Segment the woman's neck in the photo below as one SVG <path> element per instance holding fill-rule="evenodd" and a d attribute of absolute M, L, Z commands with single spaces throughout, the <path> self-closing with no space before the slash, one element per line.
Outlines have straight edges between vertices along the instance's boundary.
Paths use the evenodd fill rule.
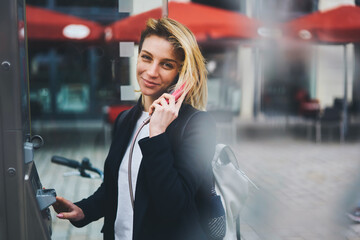
<path fill-rule="evenodd" d="M 149 96 L 144 96 L 144 95 L 142 96 L 144 100 L 143 103 L 143 107 L 145 112 L 148 112 L 150 107 L 154 100 Z"/>

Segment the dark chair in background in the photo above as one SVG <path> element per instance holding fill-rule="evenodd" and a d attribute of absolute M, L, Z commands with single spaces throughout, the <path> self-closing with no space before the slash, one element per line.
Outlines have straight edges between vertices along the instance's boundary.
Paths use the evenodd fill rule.
<path fill-rule="evenodd" d="M 334 133 L 334 128 L 336 132 L 335 134 L 340 136 L 343 118 L 342 115 L 343 103 L 343 99 L 340 99 L 336 98 L 335 100 L 334 98 L 333 106 L 329 107 L 326 107 L 321 114 L 318 121 L 317 120 L 316 129 L 316 140 L 317 142 L 321 142 L 324 134 L 323 135 L 325 129 L 332 140 Z"/>
<path fill-rule="evenodd" d="M 319 117 L 321 109 L 319 101 L 316 99 L 309 99 L 309 100 L 301 102 L 299 111 L 300 115 L 306 118 L 315 120 Z"/>

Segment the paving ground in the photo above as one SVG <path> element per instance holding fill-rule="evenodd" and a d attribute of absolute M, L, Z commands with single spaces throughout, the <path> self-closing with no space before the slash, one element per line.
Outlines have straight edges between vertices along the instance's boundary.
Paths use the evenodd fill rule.
<path fill-rule="evenodd" d="M 268 240 L 341 240 L 360 240 L 360 225 L 350 222 L 346 216 L 346 212 L 353 207 L 360 198 L 360 141 L 354 141 L 341 144 L 335 139 L 316 144 L 312 139 L 307 138 L 308 134 L 295 137 L 277 126 L 264 129 L 256 127 L 257 131 L 249 131 L 244 126 L 238 125 L 237 143 L 230 143 L 236 153 L 242 168 L 255 183 L 259 186 L 260 190 L 250 189 L 250 193 L 241 215 L 241 228 L 242 238 L 246 240 L 256 240 L 261 239 Z M 59 155 L 79 160 L 85 156 L 90 158 L 94 166 L 101 168 L 107 152 L 108 146 L 104 145 L 102 127 L 95 127 L 78 129 L 69 127 L 61 128 L 44 128 L 40 126 L 34 131 L 44 136 L 46 145 L 35 153 L 35 160 L 43 185 L 50 188 L 55 188 L 58 195 L 73 200 L 78 200 L 92 193 L 102 182 L 98 179 L 86 179 L 73 176 L 63 178 L 63 173 L 72 170 L 49 162 L 52 155 Z M 101 231 L 102 221 L 91 224 L 85 228 L 77 229 L 65 221 L 57 220 L 53 211 L 53 240 L 86 239 L 102 239 Z"/>

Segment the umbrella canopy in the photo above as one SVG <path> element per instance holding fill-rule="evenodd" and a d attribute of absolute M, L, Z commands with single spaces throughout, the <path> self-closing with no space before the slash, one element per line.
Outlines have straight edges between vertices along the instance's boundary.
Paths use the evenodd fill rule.
<path fill-rule="evenodd" d="M 35 7 L 31 6 L 26 6 L 27 32 L 28 39 L 37 40 L 71 41 L 95 41 L 103 39 L 103 27 L 97 23 L 79 18 L 74 16 L 69 15 L 42 8 Z"/>
<path fill-rule="evenodd" d="M 257 21 L 238 13 L 220 9 L 190 2 L 186 3 L 174 2 L 170 2 L 168 5 L 169 18 L 176 20 L 187 26 L 195 35 L 198 41 L 203 41 L 211 39 L 232 38 L 252 38 L 257 37 Z M 148 18 L 161 18 L 161 7 L 117 21 L 105 29 L 107 41 L 127 41 L 138 42 L 140 38 L 140 32 L 144 29 Z"/>
<path fill-rule="evenodd" d="M 318 41 L 332 43 L 341 43 L 360 42 L 360 7 L 354 6 L 342 6 L 334 9 L 322 12 L 319 11 L 296 19 L 286 24 L 285 29 L 285 35 L 303 40 L 314 41 Z"/>

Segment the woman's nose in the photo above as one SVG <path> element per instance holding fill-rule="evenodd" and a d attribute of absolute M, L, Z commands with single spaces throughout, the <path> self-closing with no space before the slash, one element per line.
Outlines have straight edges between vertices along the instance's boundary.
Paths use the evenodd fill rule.
<path fill-rule="evenodd" d="M 147 71 L 147 72 L 150 77 L 157 77 L 159 73 L 158 70 L 158 65 L 156 63 L 152 63 L 149 67 Z"/>

